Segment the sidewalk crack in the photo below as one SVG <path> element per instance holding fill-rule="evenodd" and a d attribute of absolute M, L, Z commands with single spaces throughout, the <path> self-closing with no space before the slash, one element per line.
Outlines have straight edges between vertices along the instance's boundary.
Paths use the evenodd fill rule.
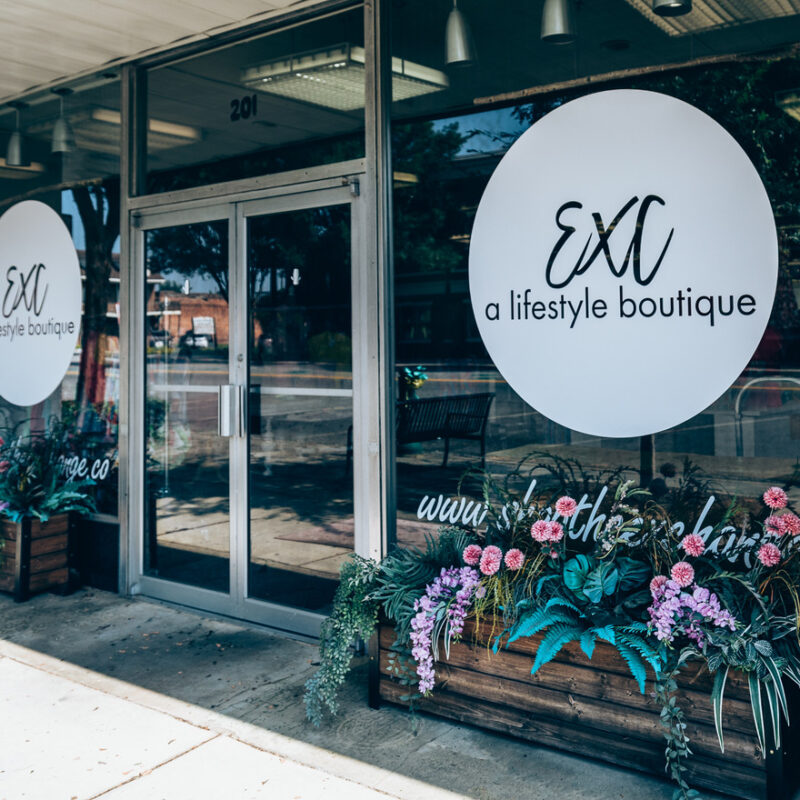
<path fill-rule="evenodd" d="M 207 744 L 224 735 L 218 732 L 217 734 L 184 750 L 144 771 L 90 797 L 86 800 L 95 800 L 103 797 L 120 788 L 146 776 Z"/>

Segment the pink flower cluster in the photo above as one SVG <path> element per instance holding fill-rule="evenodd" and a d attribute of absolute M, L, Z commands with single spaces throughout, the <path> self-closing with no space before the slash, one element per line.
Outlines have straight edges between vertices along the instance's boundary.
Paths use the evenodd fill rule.
<path fill-rule="evenodd" d="M 687 562 L 682 561 L 676 563 L 672 568 L 670 574 L 672 579 L 679 587 L 684 588 L 688 587 L 694 582 L 695 574 L 693 567 Z"/>
<path fill-rule="evenodd" d="M 769 567 L 776 566 L 781 560 L 781 551 L 774 543 L 763 543 L 756 554 L 760 562 L 765 566 Z"/>
<path fill-rule="evenodd" d="M 781 514 L 773 514 L 768 517 L 765 522 L 765 527 L 768 533 L 780 536 L 788 535 L 795 536 L 800 535 L 800 519 L 793 513 L 787 511 Z"/>
<path fill-rule="evenodd" d="M 558 543 L 563 537 L 564 533 L 563 526 L 559 523 L 554 521 L 539 520 L 532 525 L 531 531 L 531 535 L 534 540 L 540 543 Z"/>
<path fill-rule="evenodd" d="M 698 557 L 702 555 L 705 549 L 705 543 L 702 537 L 698 534 L 689 534 L 682 539 L 679 545 L 689 556 Z"/>
<path fill-rule="evenodd" d="M 465 563 L 470 566 L 478 566 L 482 574 L 488 576 L 496 574 L 504 563 L 509 570 L 516 571 L 522 568 L 526 558 L 520 549 L 514 548 L 509 549 L 504 556 L 502 551 L 498 546 L 490 545 L 483 549 L 476 544 L 470 544 L 463 550 L 462 557 Z"/>
<path fill-rule="evenodd" d="M 556 512 L 564 518 L 569 518 L 573 516 L 577 509 L 577 502 L 572 498 L 568 496 L 563 496 L 556 501 L 555 506 Z"/>
<path fill-rule="evenodd" d="M 763 502 L 771 509 L 781 509 L 786 507 L 788 500 L 786 493 L 782 488 L 772 486 L 763 493 Z"/>

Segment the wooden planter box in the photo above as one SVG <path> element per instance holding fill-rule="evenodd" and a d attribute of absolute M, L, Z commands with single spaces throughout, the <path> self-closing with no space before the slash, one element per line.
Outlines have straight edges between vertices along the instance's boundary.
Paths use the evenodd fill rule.
<path fill-rule="evenodd" d="M 452 645 L 449 660 L 437 662 L 437 684 L 432 697 L 416 700 L 420 710 L 576 754 L 665 777 L 665 741 L 659 721 L 660 708 L 651 696 L 653 675 L 643 696 L 615 648 L 599 641 L 590 661 L 575 643 L 566 646 L 556 658 L 532 676 L 530 672 L 539 638 L 518 641 L 494 655 L 486 646 L 486 638 L 476 634 L 474 625 L 467 622 L 462 643 Z M 790 759 L 785 758 L 797 742 L 800 715 L 792 727 L 783 732 L 782 753 L 772 753 L 764 760 L 757 745 L 746 678 L 740 673 L 729 673 L 724 701 L 725 754 L 720 752 L 714 725 L 710 696 L 712 678 L 700 664 L 686 666 L 680 679 L 678 701 L 684 711 L 693 755 L 687 760 L 689 784 L 752 800 L 784 800 L 796 781 L 789 771 Z M 396 635 L 391 627 L 381 626 L 379 633 L 379 677 L 373 673 L 373 697 L 405 706 L 414 690 L 392 679 L 387 660 Z"/>
<path fill-rule="evenodd" d="M 51 517 L 46 524 L 29 517 L 18 523 L 7 520 L 0 521 L 0 590 L 13 593 L 15 601 L 22 602 L 32 594 L 50 590 L 65 592 L 69 586 L 69 537 L 70 515 L 65 513 Z"/>

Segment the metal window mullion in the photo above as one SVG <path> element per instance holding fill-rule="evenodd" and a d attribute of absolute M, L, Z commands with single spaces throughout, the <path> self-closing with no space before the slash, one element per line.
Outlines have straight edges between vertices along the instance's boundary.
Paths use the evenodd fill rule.
<path fill-rule="evenodd" d="M 370 368 L 362 387 L 357 387 L 357 392 L 364 392 L 365 417 L 357 418 L 355 428 L 361 423 L 366 433 L 356 450 L 358 437 L 354 437 L 354 465 L 361 457 L 370 467 L 365 482 L 368 524 L 369 555 L 382 557 L 394 543 L 396 535 L 395 426 L 394 322 L 392 244 L 392 182 L 390 132 L 391 83 L 391 42 L 389 26 L 391 11 L 390 0 L 366 0 L 364 8 L 365 38 L 365 148 L 366 170 L 363 189 L 363 203 L 368 210 L 364 226 L 366 261 L 366 284 L 367 316 L 363 321 Z"/>
<path fill-rule="evenodd" d="M 120 379 L 118 447 L 119 459 L 118 508 L 120 524 L 119 539 L 118 590 L 125 595 L 133 590 L 141 572 L 144 516 L 144 391 L 143 380 L 144 258 L 142 233 L 134 229 L 130 209 L 131 196 L 142 190 L 140 178 L 146 144 L 139 130 L 146 113 L 142 73 L 130 64 L 121 69 L 120 84 L 121 133 L 120 140 L 120 295 L 119 299 Z"/>

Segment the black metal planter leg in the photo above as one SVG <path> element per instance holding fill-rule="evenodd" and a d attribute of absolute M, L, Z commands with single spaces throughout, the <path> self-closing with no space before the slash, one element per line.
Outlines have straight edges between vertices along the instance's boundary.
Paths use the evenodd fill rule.
<path fill-rule="evenodd" d="M 14 598 L 15 602 L 25 602 L 30 596 L 30 559 L 31 537 L 31 520 L 24 517 L 17 527 L 18 536 L 16 544 L 15 565 L 15 575 Z"/>

